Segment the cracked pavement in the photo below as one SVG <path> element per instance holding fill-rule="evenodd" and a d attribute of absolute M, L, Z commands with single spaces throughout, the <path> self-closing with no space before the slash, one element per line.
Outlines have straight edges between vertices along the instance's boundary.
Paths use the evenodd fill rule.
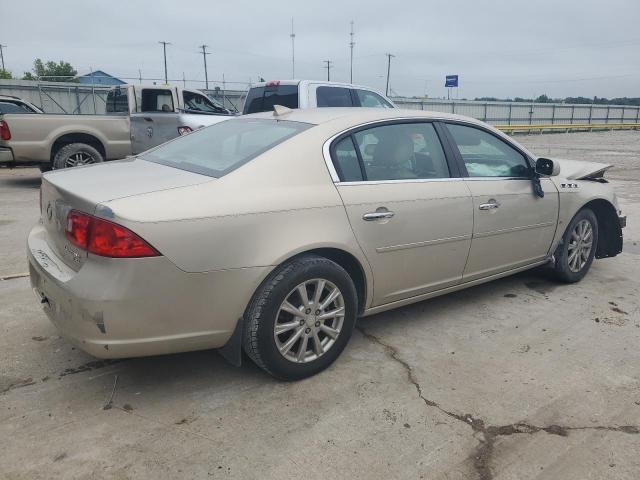
<path fill-rule="evenodd" d="M 272 478 L 461 479 L 640 479 L 640 258 L 640 132 L 595 133 L 518 136 L 518 140 L 542 155 L 607 161 L 617 165 L 610 175 L 629 218 L 624 253 L 616 258 L 597 261 L 583 282 L 573 286 L 554 283 L 541 271 L 529 272 L 361 320 L 343 356 L 325 373 L 298 383 L 277 382 L 249 363 L 236 370 L 213 351 L 120 361 L 99 361 L 75 349 L 59 336 L 44 316 L 23 276 L 0 281 L 0 479 L 105 478 L 197 478 L 268 479 Z M 24 236 L 37 217 L 39 174 L 34 169 L 0 170 L 0 279 L 25 272 Z"/>

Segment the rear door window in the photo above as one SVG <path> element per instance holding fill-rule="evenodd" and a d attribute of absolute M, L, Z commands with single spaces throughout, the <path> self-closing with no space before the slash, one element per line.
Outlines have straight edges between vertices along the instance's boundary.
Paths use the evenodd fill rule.
<path fill-rule="evenodd" d="M 342 87 L 321 86 L 316 88 L 316 99 L 317 107 L 352 107 L 354 105 L 350 89 Z"/>
<path fill-rule="evenodd" d="M 160 112 L 169 113 L 174 112 L 173 96 L 171 90 L 157 89 L 143 89 L 141 93 L 141 112 Z"/>
<path fill-rule="evenodd" d="M 248 93 L 245 102 L 243 110 L 244 114 L 273 111 L 273 105 L 279 105 L 294 109 L 298 108 L 299 104 L 298 93 L 298 85 L 270 85 L 251 88 Z"/>

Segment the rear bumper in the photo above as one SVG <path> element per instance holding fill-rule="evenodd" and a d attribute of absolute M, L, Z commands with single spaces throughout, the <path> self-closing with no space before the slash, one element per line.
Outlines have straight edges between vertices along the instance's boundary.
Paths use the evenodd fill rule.
<path fill-rule="evenodd" d="M 40 224 L 32 229 L 28 239 L 28 255 L 31 285 L 46 314 L 62 335 L 83 350 L 99 358 L 115 358 L 145 356 L 222 347 L 231 336 L 255 289 L 266 273 L 267 267 L 260 267 L 201 273 L 185 273 L 164 257 L 133 259 L 113 259 L 91 256 L 77 272 L 66 266 L 47 244 L 47 233 Z"/>
<path fill-rule="evenodd" d="M 15 162 L 13 153 L 11 149 L 7 147 L 0 147 L 0 163 L 11 163 Z"/>

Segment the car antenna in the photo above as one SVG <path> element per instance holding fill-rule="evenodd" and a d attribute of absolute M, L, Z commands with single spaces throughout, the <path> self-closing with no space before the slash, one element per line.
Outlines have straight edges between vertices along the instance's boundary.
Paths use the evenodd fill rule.
<path fill-rule="evenodd" d="M 285 106 L 279 105 L 274 105 L 273 107 L 274 111 L 273 115 L 276 116 L 282 116 L 292 112 L 293 110 Z"/>

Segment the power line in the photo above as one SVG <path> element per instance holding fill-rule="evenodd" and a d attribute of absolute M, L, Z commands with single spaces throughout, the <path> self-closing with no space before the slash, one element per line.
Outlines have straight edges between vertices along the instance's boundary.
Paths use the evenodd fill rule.
<path fill-rule="evenodd" d="M 166 46 L 171 44 L 170 42 L 162 41 L 157 42 L 163 45 L 164 64 L 165 84 L 168 84 L 167 65 L 166 54 Z"/>
<path fill-rule="evenodd" d="M 396 56 L 390 53 L 389 53 L 384 54 L 388 57 L 388 67 L 387 71 L 386 88 L 386 96 L 390 95 L 389 94 L 389 88 L 390 72 L 391 58 Z"/>
<path fill-rule="evenodd" d="M 332 62 L 329 60 L 325 60 L 324 63 L 325 63 L 325 67 L 322 67 L 327 69 L 327 81 L 330 81 L 330 70 Z"/>
<path fill-rule="evenodd" d="M 206 55 L 211 54 L 207 52 L 206 51 L 207 45 L 204 44 L 199 47 L 202 49 L 203 60 L 204 62 L 205 82 L 205 87 L 208 91 L 209 88 L 208 81 L 208 75 L 207 66 Z"/>
<path fill-rule="evenodd" d="M 354 38 L 354 24 L 353 19 L 350 23 L 351 27 L 350 38 L 350 44 L 349 42 L 350 50 L 350 83 L 353 83 L 353 50 L 355 45 Z"/>

